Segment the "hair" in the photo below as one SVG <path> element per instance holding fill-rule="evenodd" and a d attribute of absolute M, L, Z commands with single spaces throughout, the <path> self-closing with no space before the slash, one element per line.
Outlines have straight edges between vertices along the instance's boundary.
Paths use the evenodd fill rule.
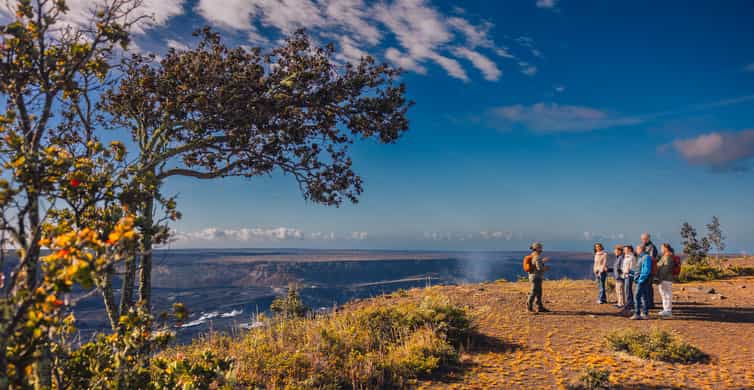
<path fill-rule="evenodd" d="M 626 245 L 623 247 L 624 249 L 627 248 L 629 249 L 631 253 L 634 253 L 635 251 L 632 245 L 628 244 L 630 245 Z"/>
<path fill-rule="evenodd" d="M 619 244 L 614 246 L 614 250 L 617 250 L 622 252 L 624 247 L 624 246 Z"/>
<path fill-rule="evenodd" d="M 601 243 L 596 243 L 593 245 L 593 249 L 594 253 L 595 253 L 599 252 L 597 250 L 597 246 L 598 246 L 604 250 L 604 245 Z"/>
<path fill-rule="evenodd" d="M 663 247 L 672 254 L 674 255 L 675 254 L 675 250 L 674 249 L 669 243 L 663 243 L 661 246 Z"/>

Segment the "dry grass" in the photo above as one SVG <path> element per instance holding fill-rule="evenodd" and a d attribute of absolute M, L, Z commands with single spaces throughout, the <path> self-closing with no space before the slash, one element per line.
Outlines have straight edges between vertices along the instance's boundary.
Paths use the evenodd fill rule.
<path fill-rule="evenodd" d="M 355 305 L 335 314 L 310 318 L 282 318 L 270 320 L 267 326 L 255 329 L 237 338 L 226 336 L 215 336 L 196 341 L 188 346 L 171 349 L 162 355 L 168 357 L 195 358 L 208 349 L 233 359 L 233 368 L 226 379 L 233 387 L 349 388 L 404 387 L 420 379 L 430 378 L 458 365 L 460 349 L 472 332 L 472 324 L 463 309 L 450 303 L 447 298 L 439 295 L 429 295 L 418 301 L 381 298 Z"/>

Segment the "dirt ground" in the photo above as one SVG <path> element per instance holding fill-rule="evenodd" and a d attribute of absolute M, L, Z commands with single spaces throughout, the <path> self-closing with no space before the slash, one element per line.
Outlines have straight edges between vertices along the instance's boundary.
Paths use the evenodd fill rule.
<path fill-rule="evenodd" d="M 422 388 L 532 388 L 562 388 L 576 382 L 588 365 L 609 369 L 612 382 L 625 388 L 740 389 L 754 389 L 754 277 L 739 277 L 732 279 L 699 283 L 673 284 L 674 302 L 673 319 L 658 319 L 657 309 L 650 312 L 650 320 L 633 321 L 618 314 L 613 304 L 597 305 L 597 284 L 583 280 L 544 281 L 544 300 L 551 313 L 537 314 L 526 313 L 524 309 L 529 286 L 527 282 L 500 282 L 470 285 L 432 287 L 430 291 L 445 294 L 459 304 L 467 305 L 478 324 L 479 331 L 486 341 L 463 353 L 464 370 L 451 374 L 441 382 L 422 382 Z M 711 355 L 711 362 L 688 365 L 652 362 L 614 353 L 605 346 L 604 337 L 608 332 L 629 327 L 650 330 L 656 328 L 675 332 L 684 339 Z M 655 300 L 659 308 L 660 296 L 655 287 Z M 416 295 L 427 294 L 429 290 L 415 290 Z"/>

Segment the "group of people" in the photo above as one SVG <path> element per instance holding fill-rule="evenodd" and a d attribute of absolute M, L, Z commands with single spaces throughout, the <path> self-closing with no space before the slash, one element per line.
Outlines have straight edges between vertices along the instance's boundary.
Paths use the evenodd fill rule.
<path fill-rule="evenodd" d="M 647 232 L 641 235 L 641 242 L 635 248 L 631 245 L 618 245 L 614 247 L 614 258 L 611 267 L 608 253 L 601 243 L 594 244 L 594 261 L 593 270 L 599 290 L 597 304 L 608 304 L 606 282 L 611 272 L 615 280 L 616 306 L 624 316 L 633 313 L 631 320 L 648 319 L 649 309 L 654 308 L 654 291 L 653 284 L 657 284 L 662 301 L 662 309 L 659 313 L 660 318 L 668 318 L 672 316 L 672 284 L 678 259 L 672 246 L 667 243 L 662 244 L 660 253 Z M 529 274 L 531 289 L 527 303 L 527 310 L 533 313 L 535 303 L 539 312 L 548 312 L 542 301 L 542 283 L 548 267 L 544 264 L 550 260 L 542 255 L 543 245 L 537 242 L 530 247 L 531 253 L 525 260 L 525 269 Z"/>

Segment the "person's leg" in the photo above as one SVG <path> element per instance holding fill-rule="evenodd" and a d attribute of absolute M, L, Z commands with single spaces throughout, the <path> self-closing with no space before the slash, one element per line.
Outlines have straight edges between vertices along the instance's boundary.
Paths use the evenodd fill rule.
<path fill-rule="evenodd" d="M 543 279 L 541 278 L 537 278 L 536 281 L 536 301 L 538 309 L 541 310 L 544 308 L 542 298 L 542 291 Z"/>
<path fill-rule="evenodd" d="M 662 281 L 658 287 L 659 291 L 661 295 L 663 310 L 663 312 L 670 314 L 672 310 L 672 282 L 666 281 Z"/>
<path fill-rule="evenodd" d="M 641 314 L 640 310 L 641 308 L 642 294 L 642 285 L 638 283 L 636 285 L 636 290 L 634 302 L 634 311 L 636 316 L 640 315 Z"/>
<path fill-rule="evenodd" d="M 653 284 L 650 280 L 647 286 L 647 292 L 646 292 L 648 304 L 648 309 L 654 309 L 654 286 Z"/>
<path fill-rule="evenodd" d="M 615 284 L 615 292 L 617 299 L 617 305 L 621 307 L 625 305 L 624 293 L 624 289 L 623 284 L 624 284 L 624 280 L 620 279 L 616 279 Z"/>
<path fill-rule="evenodd" d="M 625 300 L 626 304 L 624 305 L 628 308 L 631 308 L 634 304 L 634 298 L 633 287 L 634 289 L 633 281 L 633 277 L 629 275 L 628 277 L 624 279 L 624 288 L 626 297 Z"/>
<path fill-rule="evenodd" d="M 606 303 L 607 302 L 605 285 L 607 276 L 607 273 L 603 272 L 604 273 L 600 273 L 597 277 L 597 282 L 599 287 L 599 291 L 598 302 L 602 303 Z"/>
<path fill-rule="evenodd" d="M 530 278 L 530 293 L 527 302 L 527 310 L 532 311 L 533 311 L 533 305 L 535 297 L 536 291 L 536 285 L 535 280 L 537 280 L 530 275 L 529 280 Z"/>
<path fill-rule="evenodd" d="M 650 298 L 650 291 L 653 287 L 651 281 L 646 281 L 642 287 L 642 298 L 643 302 L 642 309 L 642 314 L 647 316 L 650 308 L 651 303 Z"/>

